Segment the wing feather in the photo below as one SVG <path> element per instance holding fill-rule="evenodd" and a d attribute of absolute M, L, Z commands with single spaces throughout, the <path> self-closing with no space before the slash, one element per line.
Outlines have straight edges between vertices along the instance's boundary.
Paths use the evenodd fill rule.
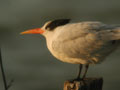
<path fill-rule="evenodd" d="M 91 59 L 95 57 L 95 56 L 101 58 L 101 53 L 105 53 L 103 54 L 106 55 L 110 53 L 114 48 L 110 48 L 113 46 L 111 42 L 113 40 L 110 40 L 109 37 L 107 37 L 108 39 L 105 39 L 102 37 L 107 35 L 107 33 L 104 33 L 104 36 L 101 32 L 105 31 L 107 32 L 116 28 L 114 26 L 110 26 L 103 24 L 99 22 L 81 22 L 83 23 L 73 24 L 69 24 L 59 28 L 59 30 L 61 33 L 54 38 L 57 38 L 57 40 L 53 40 L 52 45 L 53 50 L 57 52 L 55 53 L 62 54 L 63 54 L 69 57 L 74 58 Z M 60 29 L 61 28 L 61 31 Z"/>

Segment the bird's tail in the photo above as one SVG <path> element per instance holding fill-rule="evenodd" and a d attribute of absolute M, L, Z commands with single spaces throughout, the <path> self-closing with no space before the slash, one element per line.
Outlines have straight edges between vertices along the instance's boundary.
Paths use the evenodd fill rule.
<path fill-rule="evenodd" d="M 100 36 L 101 34 L 102 39 L 107 40 L 120 40 L 120 27 L 117 27 L 117 28 L 109 30 L 100 31 Z"/>

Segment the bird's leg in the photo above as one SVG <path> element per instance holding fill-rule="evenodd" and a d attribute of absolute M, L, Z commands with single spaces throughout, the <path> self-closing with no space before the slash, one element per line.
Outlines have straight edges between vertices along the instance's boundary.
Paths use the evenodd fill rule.
<path fill-rule="evenodd" d="M 85 65 L 85 71 L 83 75 L 82 80 L 86 77 L 86 74 L 88 70 L 89 66 L 89 64 Z"/>
<path fill-rule="evenodd" d="M 79 66 L 79 70 L 77 78 L 77 80 L 80 80 L 80 76 L 82 69 L 83 65 L 81 63 Z"/>
<path fill-rule="evenodd" d="M 68 81 L 72 82 L 82 80 L 80 77 L 80 76 L 82 69 L 83 65 L 81 63 L 79 66 L 79 71 L 77 77 L 77 78 L 70 80 Z"/>

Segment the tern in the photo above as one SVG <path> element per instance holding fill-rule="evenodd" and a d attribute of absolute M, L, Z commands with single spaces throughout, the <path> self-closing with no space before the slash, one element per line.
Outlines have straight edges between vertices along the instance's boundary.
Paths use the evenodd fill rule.
<path fill-rule="evenodd" d="M 86 76 L 87 71 L 90 64 L 98 64 L 105 60 L 105 58 L 119 47 L 120 43 L 120 26 L 114 25 L 109 25 L 96 21 L 87 21 L 72 23 L 70 23 L 70 19 L 56 19 L 58 20 L 54 20 L 46 22 L 43 26 L 44 27 L 39 28 L 31 29 L 20 33 L 23 34 L 39 34 L 43 35 L 46 39 L 47 46 L 52 55 L 61 61 L 73 64 L 79 64 L 79 72 L 77 77 L 76 80 L 80 80 L 85 78 Z M 81 77 L 80 78 L 83 65 L 85 66 L 85 69 L 82 78 Z"/>

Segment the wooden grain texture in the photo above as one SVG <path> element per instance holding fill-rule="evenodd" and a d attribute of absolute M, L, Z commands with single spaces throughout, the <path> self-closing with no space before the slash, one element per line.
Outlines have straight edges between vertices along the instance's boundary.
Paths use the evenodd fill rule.
<path fill-rule="evenodd" d="M 103 78 L 86 78 L 86 79 L 78 81 L 65 81 L 64 84 L 64 89 L 62 90 L 102 90 L 103 82 Z"/>

